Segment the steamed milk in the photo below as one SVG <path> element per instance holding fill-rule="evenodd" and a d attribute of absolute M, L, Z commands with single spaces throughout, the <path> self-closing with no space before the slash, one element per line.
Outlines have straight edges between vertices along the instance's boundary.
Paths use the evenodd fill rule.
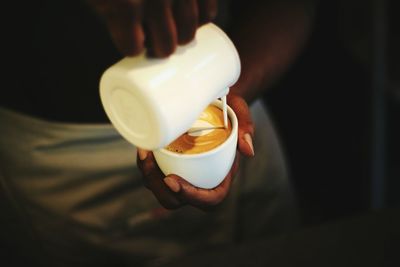
<path fill-rule="evenodd" d="M 226 128 L 224 128 L 224 116 L 223 111 L 219 108 L 213 105 L 209 105 L 202 113 L 194 125 L 199 128 L 202 127 L 207 130 L 205 130 L 190 133 L 189 131 L 185 133 L 179 137 L 173 142 L 166 147 L 167 150 L 177 153 L 184 154 L 195 154 L 205 152 L 213 149 L 225 142 L 231 133 L 232 127 L 230 120 L 228 119 L 228 124 Z M 217 129 L 209 129 L 215 127 L 221 127 Z"/>

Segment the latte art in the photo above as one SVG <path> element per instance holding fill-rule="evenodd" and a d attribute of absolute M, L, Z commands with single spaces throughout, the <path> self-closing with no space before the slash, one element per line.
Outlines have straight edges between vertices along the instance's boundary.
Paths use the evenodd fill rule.
<path fill-rule="evenodd" d="M 231 133 L 232 127 L 230 120 L 228 120 L 228 127 L 226 128 L 220 127 L 224 125 L 223 114 L 222 110 L 217 107 L 213 105 L 209 105 L 202 113 L 198 119 L 195 123 L 193 127 L 196 128 L 200 128 L 200 130 L 203 126 L 205 130 L 198 131 L 189 133 L 185 133 L 178 138 L 173 142 L 166 147 L 167 150 L 177 153 L 184 154 L 196 154 L 208 151 L 213 149 L 225 142 Z M 209 129 L 213 127 L 219 127 L 218 129 Z"/>

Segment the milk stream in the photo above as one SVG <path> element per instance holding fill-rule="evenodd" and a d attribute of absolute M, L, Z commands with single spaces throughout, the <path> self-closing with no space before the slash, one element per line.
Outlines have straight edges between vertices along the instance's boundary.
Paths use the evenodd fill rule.
<path fill-rule="evenodd" d="M 224 123 L 224 127 L 225 129 L 228 128 L 228 124 L 227 107 L 227 102 L 226 95 L 221 98 L 222 102 L 223 117 Z"/>
<path fill-rule="evenodd" d="M 227 129 L 228 127 L 227 103 L 226 97 L 227 96 L 224 96 L 220 98 L 222 102 L 223 120 L 224 125 L 223 126 L 219 126 L 213 125 L 211 123 L 201 120 L 197 120 L 191 127 L 187 132 L 190 136 L 200 136 L 208 134 L 214 130 L 219 129 Z"/>

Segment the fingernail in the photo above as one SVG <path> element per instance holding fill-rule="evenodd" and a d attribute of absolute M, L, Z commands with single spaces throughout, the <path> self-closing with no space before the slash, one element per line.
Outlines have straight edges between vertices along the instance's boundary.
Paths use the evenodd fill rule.
<path fill-rule="evenodd" d="M 248 133 L 247 132 L 244 136 L 245 141 L 246 141 L 250 148 L 252 153 L 252 157 L 253 156 L 255 155 L 254 150 L 252 139 L 250 134 Z"/>
<path fill-rule="evenodd" d="M 138 154 L 141 161 L 142 159 L 142 161 L 146 159 L 147 158 L 148 152 L 147 150 L 139 149 L 138 150 Z"/>
<path fill-rule="evenodd" d="M 181 188 L 179 183 L 175 180 L 169 177 L 168 177 L 164 178 L 165 185 L 166 184 L 169 188 L 169 189 L 176 193 L 178 193 L 180 191 L 180 187 Z"/>

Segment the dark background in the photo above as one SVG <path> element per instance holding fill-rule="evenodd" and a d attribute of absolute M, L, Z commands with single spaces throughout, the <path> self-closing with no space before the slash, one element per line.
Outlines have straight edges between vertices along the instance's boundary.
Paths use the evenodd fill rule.
<path fill-rule="evenodd" d="M 322 248 L 321 254 L 331 257 L 347 257 L 346 251 L 341 250 L 341 254 L 323 254 L 334 251 L 347 242 L 352 233 L 368 237 L 349 244 L 360 247 L 360 241 L 365 242 L 367 249 L 358 251 L 356 256 L 363 259 L 363 266 L 368 265 L 368 253 L 382 253 L 379 246 L 371 248 L 367 245 L 389 240 L 388 246 L 392 252 L 399 244 L 398 239 L 392 240 L 395 225 L 391 224 L 389 230 L 382 232 L 388 224 L 395 219 L 391 212 L 389 216 L 381 216 L 381 213 L 373 213 L 372 221 L 377 223 L 368 224 L 357 233 L 358 226 L 371 221 L 369 216 L 349 221 L 350 225 L 345 220 L 350 217 L 371 213 L 376 188 L 372 187 L 373 175 L 372 170 L 375 163 L 373 146 L 377 143 L 374 137 L 375 77 L 377 71 L 386 73 L 383 88 L 383 105 L 379 107 L 383 115 L 377 119 L 383 122 L 381 129 L 382 134 L 383 170 L 379 177 L 384 190 L 382 207 L 398 208 L 400 204 L 400 130 L 399 126 L 400 110 L 400 78 L 398 49 L 399 45 L 397 16 L 400 10 L 399 1 L 363 1 L 359 0 L 339 1 L 327 1 L 321 0 L 317 8 L 314 29 L 304 51 L 280 81 L 265 94 L 264 98 L 270 111 L 283 145 L 291 176 L 301 208 L 304 226 L 308 227 L 340 220 L 340 225 L 312 228 L 283 240 L 278 238 L 269 243 L 257 245 L 257 251 L 269 251 L 273 248 L 287 253 L 280 252 L 280 258 L 274 258 L 265 254 L 264 262 L 279 263 L 283 257 L 289 260 L 288 266 L 300 266 L 290 260 L 298 248 L 304 246 L 304 241 L 310 239 L 310 250 L 303 250 L 312 259 L 313 248 Z M 27 265 L 31 262 L 33 254 L 21 256 L 20 251 L 30 251 L 34 249 L 34 240 L 24 244 L 12 243 L 12 239 L 6 246 L 0 245 L 2 262 L 10 261 Z M 20 220 L 19 214 L 13 214 L 13 207 L 3 207 L 0 193 L 0 208 L 5 216 L 1 216 L 2 228 L 0 241 L 4 232 L 11 231 L 29 240 L 30 234 L 13 222 Z M 376 62 L 371 59 L 376 51 L 376 45 L 373 32 L 376 21 L 385 22 L 386 38 L 381 40 L 385 54 L 383 68 L 375 68 Z M 386 14 L 377 19 L 374 14 L 376 2 L 386 3 Z M 254 246 L 242 249 L 234 249 L 231 256 L 247 254 Z M 34 60 L 37 55 L 32 55 L 21 47 L 20 52 L 35 64 Z M 96 64 L 97 68 L 104 69 L 108 64 Z M 338 234 L 337 240 L 331 234 L 333 228 Z M 308 264 L 319 266 L 316 261 L 309 260 Z M 109 61 L 113 63 L 115 55 L 111 55 Z M 92 67 L 92 61 L 82 63 Z M 21 13 L 29 15 L 29 8 Z M 332 246 L 326 245 L 326 241 L 332 241 Z M 360 39 L 365 45 L 357 46 Z M 109 46 L 97 50 L 110 50 Z M 43 48 L 43 53 L 49 53 L 47 49 Z M 95 115 L 87 114 L 90 119 Z M 94 58 L 98 54 L 93 50 Z M 353 248 L 348 244 L 347 250 Z M 98 105 L 94 110 L 102 108 Z M 97 83 L 93 88 L 97 89 Z"/>
<path fill-rule="evenodd" d="M 400 151 L 399 137 L 400 99 L 400 78 L 398 48 L 399 38 L 397 14 L 400 10 L 399 1 L 319 1 L 316 14 L 315 25 L 310 39 L 303 53 L 286 74 L 264 97 L 271 112 L 286 153 L 290 171 L 302 209 L 305 224 L 313 224 L 367 212 L 372 209 L 375 195 L 380 193 L 373 190 L 380 190 L 383 201 L 382 207 L 399 207 L 400 203 Z M 378 128 L 383 137 L 379 142 L 385 144 L 380 148 L 384 156 L 379 160 L 385 164 L 379 178 L 384 190 L 372 186 L 373 167 L 376 162 L 373 148 L 377 141 L 374 137 L 374 115 L 376 91 L 375 79 L 377 71 L 385 74 L 384 88 L 382 95 L 383 101 L 380 111 L 383 115 L 377 119 L 383 126 Z M 374 32 L 377 23 L 382 23 L 385 36 L 376 43 Z M 383 16 L 376 15 L 376 2 L 384 3 L 386 12 Z M 383 59 L 383 66 L 376 67 L 375 55 L 383 52 L 387 55 Z"/>

